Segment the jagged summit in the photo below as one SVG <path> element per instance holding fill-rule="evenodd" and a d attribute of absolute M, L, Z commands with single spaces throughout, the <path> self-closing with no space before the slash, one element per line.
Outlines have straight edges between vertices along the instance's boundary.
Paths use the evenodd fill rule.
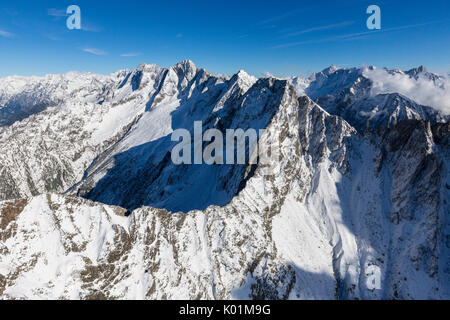
<path fill-rule="evenodd" d="M 321 72 L 327 75 L 329 75 L 339 70 L 340 68 L 335 65 L 331 65 L 330 67 L 326 68 L 323 70 Z"/>
<path fill-rule="evenodd" d="M 182 66 L 187 69 L 195 69 L 197 68 L 195 64 L 192 60 L 188 59 L 186 59 L 184 60 L 179 62 L 174 65 L 177 66 Z"/>
<path fill-rule="evenodd" d="M 191 73 L 193 74 L 197 72 L 197 68 L 195 64 L 190 60 L 185 60 L 176 64 L 172 67 L 171 68 L 175 70 L 179 70 L 184 73 Z"/>
<path fill-rule="evenodd" d="M 426 73 L 428 72 L 425 66 L 422 65 L 422 66 L 415 68 L 412 69 L 408 71 L 406 71 L 407 74 L 411 74 Z"/>
<path fill-rule="evenodd" d="M 246 77 L 250 75 L 246 72 L 247 71 L 240 69 L 242 70 L 239 70 L 236 74 L 241 77 Z"/>
<path fill-rule="evenodd" d="M 236 80 L 241 88 L 245 91 L 246 91 L 255 84 L 258 79 L 256 77 L 249 75 L 246 71 L 242 70 L 239 70 L 238 73 L 237 73 L 233 76 L 231 81 Z"/>

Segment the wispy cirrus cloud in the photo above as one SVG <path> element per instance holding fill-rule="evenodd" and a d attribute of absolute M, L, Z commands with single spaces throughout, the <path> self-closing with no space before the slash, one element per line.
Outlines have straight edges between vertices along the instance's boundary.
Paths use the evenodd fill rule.
<path fill-rule="evenodd" d="M 270 17 L 257 23 L 258 26 L 264 26 L 262 25 L 272 24 L 276 22 L 284 20 L 304 10 L 293 10 L 279 15 Z"/>
<path fill-rule="evenodd" d="M 136 57 L 141 55 L 141 53 L 139 52 L 135 52 L 137 53 L 127 53 L 121 54 L 121 57 Z"/>
<path fill-rule="evenodd" d="M 301 30 L 293 32 L 288 33 L 283 36 L 284 38 L 288 37 L 292 37 L 309 33 L 317 31 L 335 29 L 351 25 L 355 23 L 354 21 L 345 21 L 343 22 L 334 24 L 319 26 Z"/>
<path fill-rule="evenodd" d="M 106 55 L 108 54 L 107 52 L 100 49 L 94 48 L 83 48 L 82 51 L 95 55 L 100 56 Z"/>
<path fill-rule="evenodd" d="M 81 30 L 89 32 L 100 32 L 104 29 L 101 27 L 95 26 L 95 25 L 83 22 Z"/>
<path fill-rule="evenodd" d="M 398 31 L 403 30 L 435 24 L 447 21 L 449 21 L 448 19 L 446 20 L 433 21 L 424 23 L 401 26 L 381 29 L 382 30 L 377 30 L 369 31 L 354 33 L 339 35 L 326 38 L 311 40 L 294 42 L 286 43 L 278 45 L 271 47 L 274 49 L 284 48 L 303 45 L 310 44 L 323 43 L 335 41 L 352 40 L 363 39 L 373 35 L 388 32 Z"/>
<path fill-rule="evenodd" d="M 53 34 L 50 34 L 46 33 L 48 34 L 43 34 L 44 37 L 50 40 L 55 41 L 61 41 L 64 39 L 58 36 Z"/>
<path fill-rule="evenodd" d="M 50 8 L 51 9 L 47 9 L 47 13 L 49 16 L 58 17 L 66 17 L 67 15 L 66 10 L 62 9 Z"/>
<path fill-rule="evenodd" d="M 7 38 L 11 38 L 15 36 L 15 34 L 13 34 L 13 33 L 2 30 L 0 30 L 0 36 L 3 37 Z"/>

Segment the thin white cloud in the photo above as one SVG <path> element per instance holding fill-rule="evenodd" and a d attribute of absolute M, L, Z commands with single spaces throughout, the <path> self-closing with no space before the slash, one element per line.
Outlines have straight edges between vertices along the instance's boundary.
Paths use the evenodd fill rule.
<path fill-rule="evenodd" d="M 176 36 L 176 38 L 182 38 L 183 36 L 183 34 L 182 33 L 178 33 Z"/>
<path fill-rule="evenodd" d="M 104 29 L 103 28 L 95 26 L 95 25 L 85 23 L 83 21 L 81 30 L 89 32 L 100 32 Z"/>
<path fill-rule="evenodd" d="M 422 105 L 432 107 L 446 115 L 450 115 L 450 78 L 446 77 L 442 77 L 439 81 L 439 83 L 435 83 L 434 81 L 423 76 L 418 77 L 418 79 L 412 78 L 405 74 L 401 73 L 396 73 L 392 74 L 383 69 L 372 69 L 367 68 L 363 70 L 363 75 L 373 81 L 372 95 L 392 93 L 399 93 L 413 100 Z"/>
<path fill-rule="evenodd" d="M 49 16 L 58 17 L 63 17 L 67 16 L 66 10 L 53 8 L 51 8 L 47 10 L 47 12 Z"/>
<path fill-rule="evenodd" d="M 315 27 L 298 31 L 289 33 L 284 36 L 285 37 L 291 37 L 309 33 L 313 32 L 318 31 L 333 29 L 334 29 L 347 26 L 354 24 L 354 21 L 345 21 L 340 23 L 327 25 Z"/>
<path fill-rule="evenodd" d="M 14 34 L 3 30 L 0 30 L 0 36 L 8 38 L 10 38 L 14 37 Z"/>
<path fill-rule="evenodd" d="M 282 48 L 297 46 L 309 44 L 323 43 L 335 41 L 348 40 L 353 40 L 365 38 L 366 36 L 370 36 L 375 35 L 380 33 L 396 31 L 404 30 L 412 28 L 421 27 L 434 24 L 440 23 L 448 20 L 433 21 L 431 22 L 409 25 L 402 26 L 396 27 L 386 28 L 379 30 L 370 31 L 355 33 L 341 35 L 320 39 L 306 41 L 302 41 L 286 43 L 274 46 L 275 49 Z"/>
<path fill-rule="evenodd" d="M 120 55 L 122 56 L 120 57 L 136 57 L 141 55 L 141 53 L 125 53 Z"/>
<path fill-rule="evenodd" d="M 64 40 L 60 37 L 52 34 L 44 34 L 43 36 L 48 39 L 54 41 L 61 41 Z"/>
<path fill-rule="evenodd" d="M 289 17 L 298 13 L 303 10 L 292 10 L 294 11 L 290 11 L 283 14 L 271 17 L 259 22 L 257 25 L 261 26 L 262 25 L 271 24 L 278 21 L 283 20 L 284 20 Z"/>
<path fill-rule="evenodd" d="M 82 50 L 85 52 L 100 56 L 105 55 L 108 53 L 100 49 L 94 48 L 83 48 Z"/>

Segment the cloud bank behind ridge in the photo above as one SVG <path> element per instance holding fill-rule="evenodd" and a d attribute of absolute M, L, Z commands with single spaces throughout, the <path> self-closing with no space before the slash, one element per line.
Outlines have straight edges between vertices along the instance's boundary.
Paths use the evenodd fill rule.
<path fill-rule="evenodd" d="M 403 73 L 390 73 L 384 69 L 373 69 L 366 68 L 363 72 L 364 76 L 373 81 L 372 95 L 392 93 L 399 93 L 413 100 L 422 105 L 433 107 L 445 115 L 450 115 L 450 79 L 448 76 L 440 78 L 436 83 L 432 80 L 423 75 L 419 75 L 418 79 L 412 78 L 408 75 Z"/>

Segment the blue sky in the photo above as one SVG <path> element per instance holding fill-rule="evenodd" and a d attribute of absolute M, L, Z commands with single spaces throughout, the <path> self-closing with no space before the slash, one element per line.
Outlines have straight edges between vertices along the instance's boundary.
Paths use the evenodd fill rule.
<path fill-rule="evenodd" d="M 0 8 L 0 77 L 11 75 L 42 75 L 48 73 L 62 73 L 74 70 L 107 73 L 126 68 L 133 69 L 141 62 L 155 63 L 161 66 L 170 66 L 181 60 L 190 59 L 200 66 L 214 73 L 232 74 L 241 69 L 258 76 L 268 72 L 278 76 L 307 75 L 333 64 L 343 67 L 358 66 L 365 64 L 383 67 L 407 69 L 424 64 L 432 71 L 441 73 L 450 71 L 450 0 L 411 1 L 393 0 L 345 0 L 341 1 L 327 0 L 308 1 L 220 0 L 151 1 L 147 0 L 107 1 L 99 0 L 93 1 L 75 0 L 69 1 L 2 1 Z M 74 3 L 81 8 L 83 30 L 67 30 L 64 10 Z M 382 31 L 369 31 L 366 26 L 366 9 L 371 3 L 381 7 Z"/>

